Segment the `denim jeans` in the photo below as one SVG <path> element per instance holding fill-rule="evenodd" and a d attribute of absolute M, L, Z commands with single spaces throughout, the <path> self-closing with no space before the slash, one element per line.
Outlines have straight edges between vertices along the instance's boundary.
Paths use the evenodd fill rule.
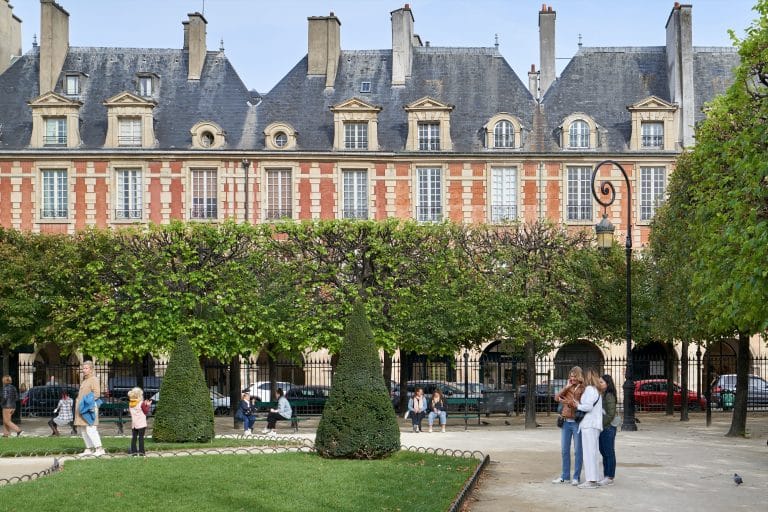
<path fill-rule="evenodd" d="M 578 432 L 579 424 L 574 421 L 567 421 L 566 419 L 561 430 L 561 444 L 562 468 L 561 479 L 568 480 L 574 479 L 579 480 L 582 468 L 582 446 L 580 433 Z M 572 478 L 570 473 L 571 451 L 571 439 L 573 439 L 574 449 L 574 470 Z"/>
<path fill-rule="evenodd" d="M 447 415 L 446 411 L 439 411 L 439 413 L 435 413 L 434 411 L 430 411 L 428 415 L 428 423 L 430 427 L 433 425 L 435 418 L 439 418 L 440 425 L 445 425 L 447 420 Z"/>
<path fill-rule="evenodd" d="M 615 446 L 615 440 L 617 429 L 613 426 L 609 426 L 603 429 L 599 437 L 599 451 L 603 458 L 604 476 L 613 479 L 615 476 L 616 463 Z"/>
<path fill-rule="evenodd" d="M 255 422 L 255 416 L 251 415 L 245 415 L 243 420 L 243 424 L 244 430 L 251 430 L 253 425 Z"/>

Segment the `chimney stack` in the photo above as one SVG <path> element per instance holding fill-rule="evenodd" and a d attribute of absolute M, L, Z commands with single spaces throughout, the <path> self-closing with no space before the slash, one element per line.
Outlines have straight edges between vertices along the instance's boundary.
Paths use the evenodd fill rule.
<path fill-rule="evenodd" d="M 535 64 L 531 64 L 531 68 L 528 74 L 528 80 L 529 90 L 531 94 L 534 98 L 538 100 L 538 88 L 539 74 L 535 68 Z"/>
<path fill-rule="evenodd" d="M 691 5 L 681 5 L 676 1 L 666 24 L 666 53 L 669 91 L 671 101 L 678 104 L 680 115 L 678 141 L 684 147 L 692 146 L 694 142 L 694 86 L 693 63 L 692 28 L 692 12 Z"/>
<path fill-rule="evenodd" d="M 402 8 L 391 12 L 392 38 L 392 86 L 404 86 L 406 80 L 411 74 L 413 56 L 414 36 L 414 19 L 409 3 Z"/>
<path fill-rule="evenodd" d="M 340 55 L 340 21 L 332 11 L 328 16 L 308 17 L 308 62 L 307 75 L 326 76 L 325 87 L 334 87 Z"/>
<path fill-rule="evenodd" d="M 555 26 L 556 12 L 549 6 L 543 3 L 539 16 L 540 54 L 540 91 L 542 97 L 555 79 Z"/>
<path fill-rule="evenodd" d="M 0 0 L 0 74 L 6 70 L 12 62 L 12 58 L 21 56 L 21 20 L 12 13 L 13 7 L 9 4 L 9 0 Z"/>
<path fill-rule="evenodd" d="M 41 6 L 40 48 L 39 55 L 40 60 L 39 79 L 39 94 L 53 91 L 60 75 L 69 47 L 69 13 L 60 6 L 53 0 L 40 0 Z"/>
<path fill-rule="evenodd" d="M 188 22 L 185 28 L 185 47 L 188 52 L 188 80 L 199 80 L 201 76 L 207 53 L 206 40 L 206 31 L 207 21 L 200 12 L 188 13 Z"/>

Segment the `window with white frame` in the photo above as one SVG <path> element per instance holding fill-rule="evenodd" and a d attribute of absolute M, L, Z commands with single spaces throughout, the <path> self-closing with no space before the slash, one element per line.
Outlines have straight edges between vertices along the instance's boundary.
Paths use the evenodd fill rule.
<path fill-rule="evenodd" d="M 517 219 L 517 167 L 495 167 L 491 169 L 491 222 L 498 223 L 502 222 L 513 221 Z"/>
<path fill-rule="evenodd" d="M 368 219 L 368 187 L 367 170 L 363 169 L 346 169 L 342 170 L 343 186 L 343 209 L 342 216 L 346 219 Z"/>
<path fill-rule="evenodd" d="M 50 117 L 45 119 L 45 125 L 44 146 L 67 146 L 67 123 L 65 117 Z"/>
<path fill-rule="evenodd" d="M 66 75 L 64 83 L 64 91 L 65 95 L 70 96 L 79 96 L 80 92 L 80 75 Z"/>
<path fill-rule="evenodd" d="M 440 122 L 418 122 L 418 136 L 419 150 L 428 151 L 436 151 L 440 149 Z"/>
<path fill-rule="evenodd" d="M 118 120 L 118 146 L 141 146 L 142 142 L 142 126 L 141 119 L 137 117 L 123 117 Z"/>
<path fill-rule="evenodd" d="M 68 186 L 67 171 L 62 169 L 54 169 L 50 170 L 43 170 L 41 174 L 42 178 L 42 203 L 41 218 L 46 219 L 59 219 L 68 217 Z"/>
<path fill-rule="evenodd" d="M 216 219 L 218 215 L 217 208 L 217 172 L 215 169 L 191 170 L 192 186 L 192 190 L 190 218 L 195 219 Z"/>
<path fill-rule="evenodd" d="M 591 184 L 591 167 L 577 166 L 567 167 L 567 220 L 572 221 L 577 221 L 592 220 L 593 216 L 592 209 Z"/>
<path fill-rule="evenodd" d="M 657 207 L 663 203 L 665 195 L 666 183 L 666 168 L 662 166 L 657 167 L 641 167 L 640 172 L 641 185 L 640 188 L 640 220 L 647 221 L 651 220 L 655 214 Z"/>
<path fill-rule="evenodd" d="M 497 122 L 494 128 L 494 148 L 510 148 L 514 147 L 514 129 L 512 123 L 506 120 Z"/>
<path fill-rule="evenodd" d="M 266 206 L 265 219 L 274 220 L 284 218 L 292 218 L 292 174 L 290 169 L 270 169 L 266 171 Z"/>
<path fill-rule="evenodd" d="M 442 191 L 441 168 L 417 168 L 417 220 L 424 222 L 441 222 L 443 217 L 442 206 Z"/>
<path fill-rule="evenodd" d="M 576 120 L 569 125 L 569 148 L 589 148 L 590 136 L 590 129 L 588 123 L 583 120 Z"/>
<path fill-rule="evenodd" d="M 664 138 L 664 122 L 641 122 L 641 146 L 644 148 L 663 148 Z"/>
<path fill-rule="evenodd" d="M 148 97 L 152 96 L 153 92 L 153 80 L 151 76 L 139 76 L 138 81 L 139 95 L 143 97 Z"/>
<path fill-rule="evenodd" d="M 115 219 L 120 220 L 140 220 L 143 215 L 142 188 L 142 174 L 141 169 L 119 169 L 116 171 L 117 191 L 117 195 L 115 205 Z"/>
<path fill-rule="evenodd" d="M 368 149 L 368 122 L 344 122 L 344 145 L 345 149 Z"/>

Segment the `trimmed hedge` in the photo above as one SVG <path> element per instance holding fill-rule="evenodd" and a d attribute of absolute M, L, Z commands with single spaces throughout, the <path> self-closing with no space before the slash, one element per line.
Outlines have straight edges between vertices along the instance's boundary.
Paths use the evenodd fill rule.
<path fill-rule="evenodd" d="M 154 441 L 179 443 L 192 442 L 207 442 L 214 438 L 214 416 L 208 389 L 205 383 L 204 375 L 197 358 L 187 339 L 183 338 L 179 340 L 171 354 L 160 390 L 160 399 L 157 405 L 152 437 Z"/>
<path fill-rule="evenodd" d="M 400 432 L 396 416 L 383 379 L 378 351 L 374 343 L 372 333 L 362 305 L 357 304 L 348 320 L 344 342 L 340 353 L 339 362 L 329 398 L 325 405 L 316 435 L 315 446 L 320 456 L 331 458 L 374 459 L 383 458 L 400 449 Z"/>

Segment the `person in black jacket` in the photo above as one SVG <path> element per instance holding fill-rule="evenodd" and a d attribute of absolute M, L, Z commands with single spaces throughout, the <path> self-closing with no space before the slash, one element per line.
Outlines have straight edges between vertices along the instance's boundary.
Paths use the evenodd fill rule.
<path fill-rule="evenodd" d="M 3 384 L 1 406 L 2 406 L 3 428 L 4 432 L 2 437 L 8 437 L 11 431 L 15 432 L 17 436 L 21 435 L 22 431 L 12 420 L 12 416 L 15 410 L 19 395 L 17 389 L 12 383 L 12 377 L 9 375 L 5 375 L 2 380 Z"/>
<path fill-rule="evenodd" d="M 440 389 L 436 388 L 433 393 L 430 401 L 428 407 L 429 412 L 428 417 L 429 433 L 433 432 L 433 425 L 435 418 L 439 418 L 439 422 L 441 427 L 441 431 L 445 433 L 445 428 L 447 419 L 447 415 L 445 403 L 443 399 L 443 395 Z"/>

